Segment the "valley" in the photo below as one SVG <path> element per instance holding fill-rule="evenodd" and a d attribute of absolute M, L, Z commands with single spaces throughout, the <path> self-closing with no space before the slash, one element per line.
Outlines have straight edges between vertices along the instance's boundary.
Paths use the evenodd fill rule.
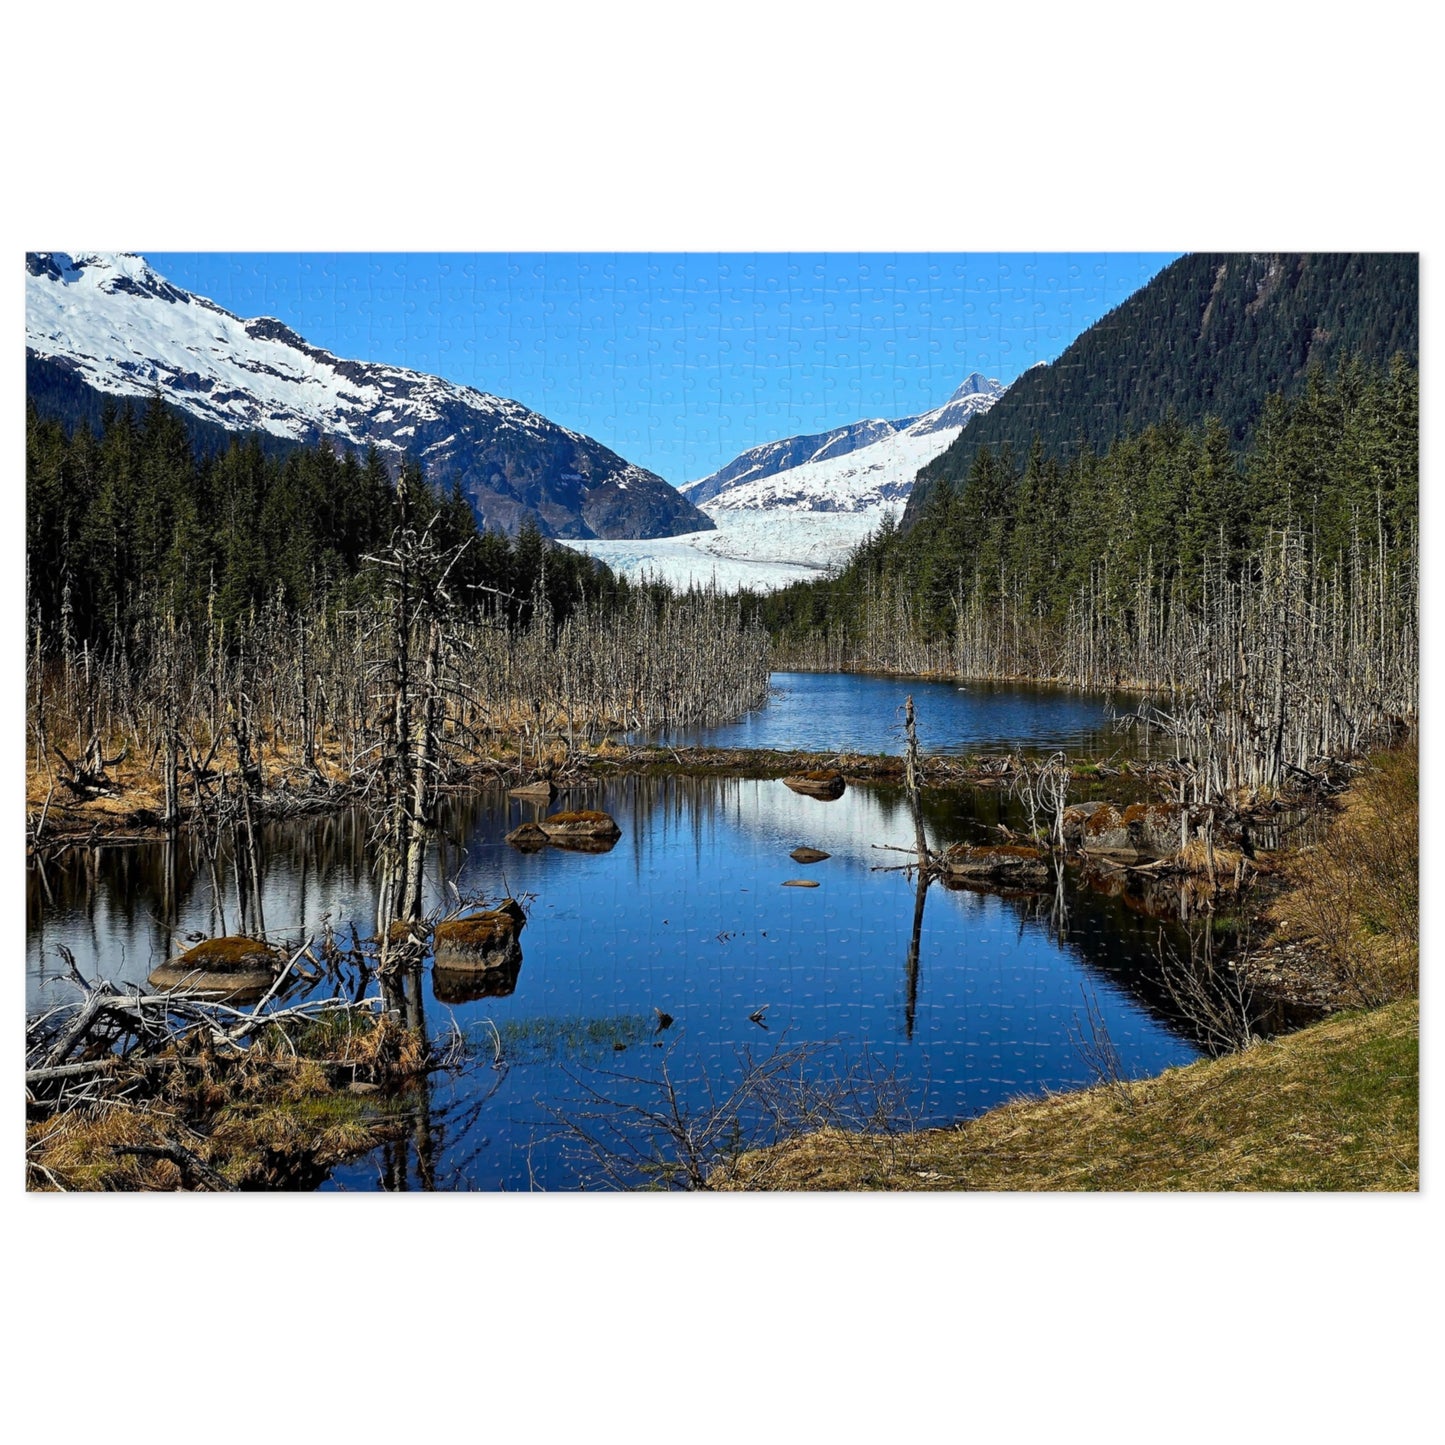
<path fill-rule="evenodd" d="M 391 363 L 344 361 L 276 318 L 242 319 L 127 253 L 27 256 L 26 592 L 27 1176 L 31 1189 L 508 1189 L 855 1187 L 1414 1187 L 1410 1003 L 1418 992 L 1419 395 L 1416 271 L 1412 257 L 1182 257 L 1010 383 L 918 358 L 917 392 L 948 400 L 754 443 L 684 487 L 516 401 Z M 1309 1091 L 1272 1129 L 1333 1098 L 1390 1128 L 1392 1166 L 1335 1142 L 1243 1169 L 1214 1130 L 1173 1151 L 1168 1121 L 1195 1096 L 1237 1108 L 1274 1077 Z M 1313 1046 L 1273 1047 L 1340 1008 L 1364 1009 L 1369 1025 L 1313 1036 L 1364 1082 L 1323 1091 Z M 1018 1120 L 1040 1143 L 1028 1167 L 996 1169 L 996 1140 Z M 754 309 L 734 319 L 769 359 L 788 352 Z M 795 416 L 737 385 L 734 421 Z M 614 381 L 640 407 L 652 388 L 625 347 Z M 1021 1109 L 1010 1100 L 1063 1090 L 1080 1104 Z M 649 428 L 618 423 L 650 459 Z M 898 312 L 867 307 L 891 338 Z"/>

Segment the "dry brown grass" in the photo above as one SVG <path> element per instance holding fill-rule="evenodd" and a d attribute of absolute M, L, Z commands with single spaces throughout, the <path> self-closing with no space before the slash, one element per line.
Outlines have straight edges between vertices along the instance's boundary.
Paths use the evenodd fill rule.
<path fill-rule="evenodd" d="M 402 1086 L 430 1062 L 424 1042 L 388 1015 L 362 1021 L 338 1012 L 297 1028 L 270 1027 L 241 1058 L 219 1058 L 202 1039 L 175 1049 L 161 1068 L 136 1077 L 134 1095 L 37 1117 L 27 1125 L 27 1183 L 38 1190 L 286 1189 L 315 1187 L 336 1164 L 370 1150 L 395 1134 L 407 1107 L 404 1092 L 350 1093 L 352 1082 Z"/>
<path fill-rule="evenodd" d="M 46 819 L 45 836 L 85 830 L 97 826 L 103 831 L 121 827 L 140 819 L 158 820 L 165 811 L 165 792 L 161 754 L 139 759 L 128 753 L 124 760 L 106 771 L 113 790 L 80 800 L 60 779 L 64 770 L 57 757 L 47 766 L 37 762 L 34 748 L 27 751 L 26 818 L 36 823 L 44 812 Z M 342 750 L 335 743 L 318 742 L 314 751 L 315 771 L 307 767 L 300 747 L 261 741 L 258 750 L 266 787 L 302 792 L 319 776 L 334 788 L 349 784 L 351 779 Z M 106 756 L 118 756 L 127 748 L 128 738 L 114 734 L 101 742 Z M 180 803 L 185 810 L 194 802 L 188 776 L 182 777 Z M 234 764 L 230 750 L 224 747 L 215 767 L 224 769 Z"/>
<path fill-rule="evenodd" d="M 100 1191 L 309 1188 L 321 1181 L 333 1166 L 377 1146 L 395 1132 L 395 1121 L 383 1106 L 344 1094 L 319 1095 L 312 1090 L 292 1098 L 228 1104 L 201 1128 L 194 1127 L 185 1111 L 151 1107 L 136 1109 L 114 1101 L 59 1115 L 30 1126 L 27 1138 L 28 1185 L 36 1190 Z"/>
<path fill-rule="evenodd" d="M 1416 994 L 1419 986 L 1419 775 L 1417 746 L 1379 754 L 1341 800 L 1339 814 L 1319 845 L 1296 853 L 1283 867 L 1288 887 L 1271 909 L 1279 935 L 1304 947 L 1324 976 L 1322 981 L 1346 1006 L 1369 1007 Z"/>
<path fill-rule="evenodd" d="M 1195 837 L 1175 856 L 1175 865 L 1184 871 L 1196 876 L 1208 876 L 1212 871 L 1222 887 L 1232 885 L 1234 879 L 1242 874 L 1247 861 L 1242 851 L 1218 845 L 1211 850 L 1208 844 Z"/>
<path fill-rule="evenodd" d="M 1003 1106 L 962 1125 L 888 1138 L 826 1130 L 742 1157 L 724 1188 L 786 1190 L 1413 1190 L 1418 1188 L 1418 1002 L 1409 999 L 1368 1013 L 1344 1015 L 1239 1054 L 1167 1071 L 1158 1078 Z"/>

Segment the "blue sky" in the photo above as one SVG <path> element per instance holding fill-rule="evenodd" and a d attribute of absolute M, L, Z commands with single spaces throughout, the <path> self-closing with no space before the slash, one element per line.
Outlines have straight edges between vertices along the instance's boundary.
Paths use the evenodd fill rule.
<path fill-rule="evenodd" d="M 940 405 L 971 370 L 1009 382 L 1034 363 L 1054 359 L 1078 334 L 1156 274 L 1178 253 L 651 254 L 144 253 L 166 277 L 244 317 L 275 315 L 309 340 L 341 356 L 400 364 L 513 398 L 679 484 L 711 472 L 751 445 L 873 417 L 901 417 Z"/>

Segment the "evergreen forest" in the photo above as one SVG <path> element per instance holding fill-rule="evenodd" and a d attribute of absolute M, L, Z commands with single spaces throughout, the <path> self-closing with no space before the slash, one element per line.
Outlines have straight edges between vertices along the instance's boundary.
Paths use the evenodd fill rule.
<path fill-rule="evenodd" d="M 1267 397 L 1299 395 L 1313 372 L 1333 371 L 1349 355 L 1370 369 L 1383 369 L 1396 354 L 1417 365 L 1419 352 L 1418 258 L 1411 253 L 1271 254 L 1196 253 L 1182 257 L 1085 331 L 1054 362 L 1025 370 L 995 407 L 969 425 L 947 450 L 922 470 L 905 512 L 905 526 L 920 516 L 935 481 L 959 486 L 970 476 L 975 456 L 983 448 L 1026 455 L 1037 440 L 1047 457 L 1059 459 L 1088 447 L 1097 452 L 1171 416 L 1192 427 L 1212 418 L 1236 452 L 1243 452 L 1259 425 Z"/>
<path fill-rule="evenodd" d="M 272 449 L 255 433 L 231 437 L 225 449 L 213 452 L 189 434 L 179 415 L 156 395 L 142 408 L 118 402 L 106 407 L 98 430 L 44 416 L 32 399 L 26 428 L 28 611 L 32 628 L 94 645 L 128 635 L 159 617 L 233 625 L 271 603 L 291 614 L 321 606 L 352 606 L 376 595 L 377 576 L 366 564 L 401 524 L 401 495 L 410 497 L 416 523 L 441 545 L 463 548 L 452 578 L 456 593 L 480 613 L 524 624 L 540 603 L 560 622 L 580 603 L 605 609 L 621 606 L 634 589 L 604 566 L 524 529 L 515 539 L 478 531 L 471 508 L 459 492 L 436 493 L 413 461 L 393 476 L 376 451 L 339 453 L 328 444 Z"/>

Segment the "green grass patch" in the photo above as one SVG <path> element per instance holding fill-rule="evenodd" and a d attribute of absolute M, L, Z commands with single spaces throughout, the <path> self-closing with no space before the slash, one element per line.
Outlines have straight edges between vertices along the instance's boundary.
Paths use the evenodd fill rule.
<path fill-rule="evenodd" d="M 507 1021 L 496 1026 L 504 1059 L 517 1064 L 553 1063 L 564 1059 L 591 1061 L 626 1049 L 646 1039 L 655 1025 L 640 1016 L 623 1016 L 615 1018 L 563 1018 L 537 1017 Z M 469 1032 L 471 1043 L 482 1052 L 495 1047 L 491 1026 L 484 1022 L 473 1026 Z"/>
<path fill-rule="evenodd" d="M 1418 1000 L 1410 999 L 1368 1012 L 1346 1014 L 1238 1054 L 1167 1071 L 1154 1079 L 1005 1105 L 957 1127 L 886 1137 L 823 1131 L 742 1157 L 728 1186 L 763 1189 L 833 1189 L 1406 1191 L 1418 1189 Z"/>

